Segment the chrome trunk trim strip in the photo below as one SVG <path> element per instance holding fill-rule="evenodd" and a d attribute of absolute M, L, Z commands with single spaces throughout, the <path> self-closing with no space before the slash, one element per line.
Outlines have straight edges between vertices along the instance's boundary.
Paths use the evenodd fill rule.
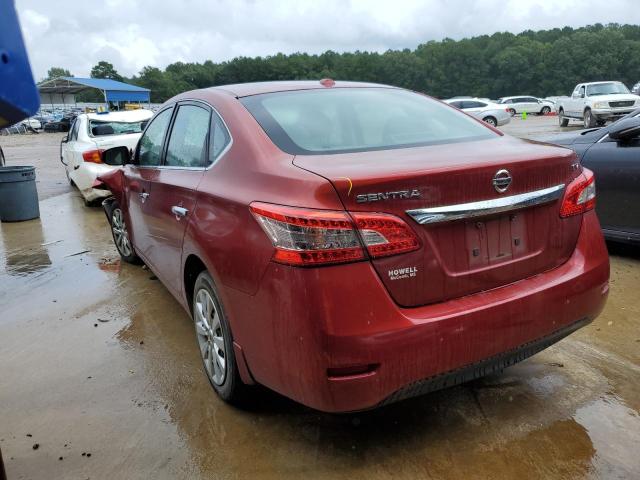
<path fill-rule="evenodd" d="M 566 184 L 560 184 L 552 187 L 525 193 L 488 200 L 437 207 L 407 210 L 406 213 L 414 219 L 418 224 L 430 224 L 457 220 L 508 212 L 555 201 L 562 196 Z"/>

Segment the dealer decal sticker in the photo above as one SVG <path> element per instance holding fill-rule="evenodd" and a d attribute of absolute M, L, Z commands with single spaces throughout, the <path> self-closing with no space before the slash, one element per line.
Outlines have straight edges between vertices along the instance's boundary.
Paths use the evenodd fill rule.
<path fill-rule="evenodd" d="M 394 269 L 388 271 L 389 279 L 392 280 L 406 279 L 407 278 L 416 277 L 417 273 L 417 266 L 407 267 L 402 268 Z"/>

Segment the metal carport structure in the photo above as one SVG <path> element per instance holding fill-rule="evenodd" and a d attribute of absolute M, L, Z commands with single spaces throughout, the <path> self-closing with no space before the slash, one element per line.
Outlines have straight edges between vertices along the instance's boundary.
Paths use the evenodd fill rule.
<path fill-rule="evenodd" d="M 112 102 L 150 102 L 150 90 L 148 89 L 110 79 L 87 78 L 71 77 L 58 77 L 53 79 L 43 81 L 37 85 L 40 95 L 42 104 L 76 104 L 75 95 L 81 92 L 93 89 L 101 90 L 105 103 Z"/>

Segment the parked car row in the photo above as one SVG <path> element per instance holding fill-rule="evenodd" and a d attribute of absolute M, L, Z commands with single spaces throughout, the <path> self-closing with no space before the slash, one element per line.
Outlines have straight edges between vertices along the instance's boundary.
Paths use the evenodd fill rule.
<path fill-rule="evenodd" d="M 125 262 L 144 262 L 191 315 L 205 373 L 215 391 L 228 402 L 238 402 L 256 382 L 312 407 L 326 411 L 350 411 L 376 407 L 492 373 L 536 353 L 596 318 L 607 298 L 609 269 L 607 252 L 595 209 L 596 195 L 594 177 L 571 149 L 512 138 L 441 102 L 399 88 L 326 79 L 319 82 L 274 82 L 223 86 L 183 93 L 167 101 L 146 125 L 132 153 L 127 146 L 116 146 L 89 157 L 124 166 L 100 174 L 93 186 L 107 188 L 113 193 L 103 203 L 117 250 Z M 510 118 L 503 104 L 498 109 Z"/>

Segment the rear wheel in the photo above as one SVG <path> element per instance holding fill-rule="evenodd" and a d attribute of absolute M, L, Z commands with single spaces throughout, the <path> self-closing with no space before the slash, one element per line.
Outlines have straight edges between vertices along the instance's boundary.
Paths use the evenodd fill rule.
<path fill-rule="evenodd" d="M 564 112 L 561 108 L 558 113 L 558 117 L 560 126 L 563 127 L 567 127 L 569 123 L 569 119 L 564 117 Z"/>
<path fill-rule="evenodd" d="M 596 118 L 592 113 L 590 109 L 586 109 L 584 113 L 583 118 L 583 122 L 584 128 L 592 128 L 596 126 L 597 119 Z"/>
<path fill-rule="evenodd" d="M 195 282 L 192 306 L 192 311 L 198 344 L 205 371 L 212 386 L 218 395 L 224 400 L 230 403 L 238 403 L 244 398 L 247 387 L 242 381 L 240 377 L 234 353 L 231 331 L 212 279 L 207 271 L 200 273 Z"/>
<path fill-rule="evenodd" d="M 126 223 L 124 214 L 117 202 L 114 202 L 109 216 L 112 234 L 118 252 L 124 261 L 128 263 L 137 264 L 141 262 L 134 249 L 131 243 Z"/>
<path fill-rule="evenodd" d="M 541 112 L 539 112 L 543 115 L 547 115 L 546 114 L 550 113 L 551 109 L 549 108 L 551 107 L 545 106 L 541 109 Z"/>
<path fill-rule="evenodd" d="M 488 117 L 483 118 L 483 121 L 494 127 L 498 126 L 497 125 L 497 121 L 496 118 L 491 116 L 486 116 Z"/>

